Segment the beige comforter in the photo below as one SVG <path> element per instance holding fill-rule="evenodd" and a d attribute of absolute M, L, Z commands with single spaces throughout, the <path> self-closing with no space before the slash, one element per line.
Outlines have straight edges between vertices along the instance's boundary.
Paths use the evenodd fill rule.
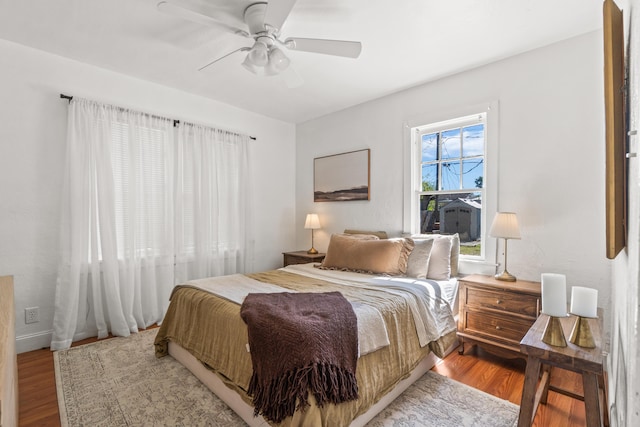
<path fill-rule="evenodd" d="M 329 426 L 346 426 L 359 415 L 365 412 L 401 380 L 431 351 L 442 357 L 445 350 L 455 339 L 455 328 L 445 332 L 443 336 L 424 347 L 420 346 L 413 315 L 406 298 L 373 287 L 349 286 L 279 270 L 246 275 L 256 280 L 300 292 L 320 292 L 339 291 L 349 301 L 375 306 L 383 316 L 391 344 L 359 358 L 356 372 L 359 390 L 359 400 L 336 405 L 329 405 L 319 408 L 313 404 L 305 411 L 285 421 L 282 425 Z M 168 340 L 173 341 L 187 350 L 217 374 L 230 387 L 239 393 L 248 404 L 252 402 L 246 394 L 252 372 L 250 355 L 247 351 L 247 329 L 239 314 L 240 306 L 236 303 L 187 285 L 178 287 L 174 290 L 169 308 L 156 338 L 156 356 L 161 357 L 167 354 Z M 447 304 L 443 301 L 434 303 L 438 311 L 446 310 Z"/>

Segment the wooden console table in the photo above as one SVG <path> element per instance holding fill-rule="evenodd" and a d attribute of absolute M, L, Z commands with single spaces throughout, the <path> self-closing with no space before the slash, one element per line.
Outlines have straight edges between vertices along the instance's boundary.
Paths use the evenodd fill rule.
<path fill-rule="evenodd" d="M 608 425 L 608 417 L 606 399 L 606 394 L 600 387 L 600 383 L 604 388 L 603 373 L 603 359 L 600 321 L 596 319 L 588 319 L 596 344 L 596 348 L 583 348 L 569 342 L 571 331 L 576 318 L 572 316 L 561 319 L 564 334 L 567 340 L 567 347 L 558 347 L 545 344 L 541 340 L 548 318 L 546 314 L 541 314 L 522 340 L 520 344 L 521 352 L 527 355 L 527 363 L 518 423 L 518 427 L 531 426 L 534 417 L 539 403 L 546 403 L 548 391 L 551 390 L 584 401 L 585 405 L 587 427 L 599 427 L 603 425 Z M 584 397 L 549 385 L 552 366 L 580 373 L 583 381 Z M 597 313 L 602 320 L 602 309 Z"/>
<path fill-rule="evenodd" d="M 17 360 L 15 344 L 15 315 L 14 292 L 13 276 L 0 276 L 0 426 L 18 426 L 18 383 Z"/>

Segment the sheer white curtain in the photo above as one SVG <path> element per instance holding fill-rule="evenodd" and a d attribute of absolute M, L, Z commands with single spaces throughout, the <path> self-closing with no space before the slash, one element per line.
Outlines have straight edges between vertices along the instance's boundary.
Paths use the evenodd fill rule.
<path fill-rule="evenodd" d="M 240 135 L 197 125 L 182 124 L 177 131 L 176 158 L 176 201 L 175 205 L 176 233 L 176 277 L 179 282 L 196 277 L 216 276 L 250 270 L 252 249 L 249 239 L 251 235 L 251 187 L 248 179 L 249 171 L 249 138 L 245 135 Z"/>
<path fill-rule="evenodd" d="M 85 100 L 74 98 L 69 107 L 67 146 L 67 167 L 62 197 L 61 256 L 56 291 L 52 350 L 68 348 L 72 341 L 90 336 L 106 337 L 110 333 L 123 337 L 162 320 L 168 305 L 170 292 L 175 284 L 188 279 L 246 271 L 252 256 L 251 246 L 248 242 L 250 232 L 249 137 L 204 127 L 185 125 L 174 131 L 172 120 Z"/>

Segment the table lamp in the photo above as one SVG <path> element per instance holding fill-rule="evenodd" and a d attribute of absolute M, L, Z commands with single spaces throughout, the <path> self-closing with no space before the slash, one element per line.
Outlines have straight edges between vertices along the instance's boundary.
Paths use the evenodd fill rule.
<path fill-rule="evenodd" d="M 494 218 L 489 234 L 493 237 L 502 238 L 504 239 L 504 267 L 502 272 L 495 275 L 496 280 L 512 282 L 516 281 L 516 277 L 510 274 L 507 270 L 507 239 L 519 239 L 521 238 L 516 214 L 512 212 L 498 212 Z"/>
<path fill-rule="evenodd" d="M 309 254 L 317 254 L 318 252 L 314 247 L 313 241 L 314 237 L 313 233 L 315 229 L 319 229 L 321 228 L 318 215 L 316 214 L 307 214 L 304 229 L 311 229 L 311 233 L 312 243 L 311 248 L 306 252 Z"/>
<path fill-rule="evenodd" d="M 590 348 L 595 348 L 596 344 L 590 327 L 588 319 L 593 319 L 597 318 L 597 306 L 598 290 L 584 287 L 572 286 L 570 313 L 576 316 L 576 321 L 572 330 L 570 338 L 570 342 L 581 347 Z"/>
<path fill-rule="evenodd" d="M 541 312 L 549 317 L 543 334 L 542 341 L 549 345 L 561 347 L 566 347 L 567 345 L 560 319 L 567 316 L 566 289 L 566 276 L 562 274 L 550 273 L 543 273 L 541 276 L 541 290 L 542 308 Z"/>

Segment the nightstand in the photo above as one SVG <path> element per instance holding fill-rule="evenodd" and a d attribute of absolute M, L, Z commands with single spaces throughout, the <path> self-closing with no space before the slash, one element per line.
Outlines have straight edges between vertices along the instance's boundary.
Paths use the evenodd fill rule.
<path fill-rule="evenodd" d="M 302 264 L 314 262 L 322 262 L 325 257 L 326 253 L 309 254 L 305 251 L 296 251 L 292 252 L 284 252 L 283 255 L 284 259 L 283 262 L 284 266 L 295 264 Z"/>
<path fill-rule="evenodd" d="M 521 280 L 513 282 L 500 281 L 491 276 L 479 275 L 471 275 L 459 279 L 459 305 L 458 336 L 462 343 L 460 354 L 464 354 L 466 342 L 473 346 L 478 345 L 500 355 L 508 357 L 527 357 L 520 353 L 520 342 L 538 317 L 541 306 L 541 283 Z"/>

